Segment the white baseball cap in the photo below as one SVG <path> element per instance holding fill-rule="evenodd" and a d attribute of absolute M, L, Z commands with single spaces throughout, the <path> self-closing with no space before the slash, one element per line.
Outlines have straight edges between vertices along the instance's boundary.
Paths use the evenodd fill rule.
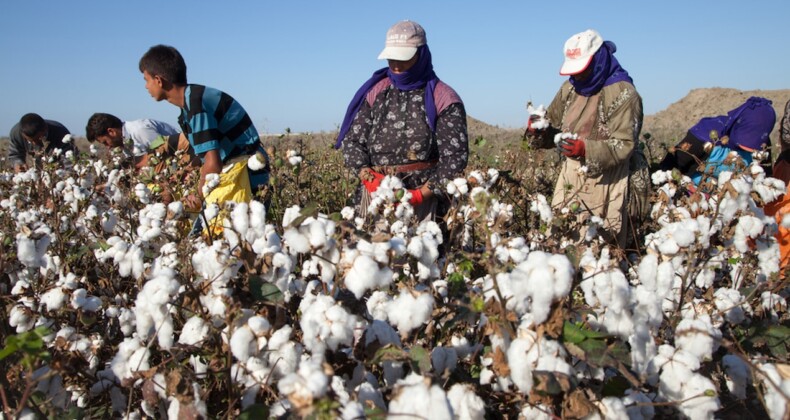
<path fill-rule="evenodd" d="M 603 40 L 601 36 L 596 30 L 589 29 L 585 31 L 574 35 L 565 42 L 564 49 L 565 60 L 560 70 L 560 75 L 569 76 L 575 75 L 584 71 L 590 63 L 594 55 L 600 48 L 603 44 Z"/>
<path fill-rule="evenodd" d="M 426 37 L 424 29 L 418 23 L 408 20 L 404 20 L 393 25 L 387 32 L 385 43 L 385 47 L 379 55 L 377 59 L 383 59 L 403 61 L 408 61 L 416 54 L 418 47 L 426 44 Z"/>

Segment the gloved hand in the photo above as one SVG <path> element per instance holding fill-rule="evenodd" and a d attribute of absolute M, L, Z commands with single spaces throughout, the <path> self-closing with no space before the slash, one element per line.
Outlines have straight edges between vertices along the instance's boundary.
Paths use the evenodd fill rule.
<path fill-rule="evenodd" d="M 364 168 L 360 174 L 361 181 L 369 193 L 371 194 L 376 191 L 384 177 L 384 175 L 373 170 L 369 168 Z"/>
<path fill-rule="evenodd" d="M 563 155 L 567 157 L 576 158 L 585 157 L 585 145 L 582 139 L 567 138 L 562 140 L 560 144 L 561 151 Z"/>
<path fill-rule="evenodd" d="M 411 194 L 412 195 L 408 203 L 414 207 L 415 207 L 419 205 L 423 202 L 423 195 L 420 189 L 416 189 L 410 189 L 408 190 Z"/>

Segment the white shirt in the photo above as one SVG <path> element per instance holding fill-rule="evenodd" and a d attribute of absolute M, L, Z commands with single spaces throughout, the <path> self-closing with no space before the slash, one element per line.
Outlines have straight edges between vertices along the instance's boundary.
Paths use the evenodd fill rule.
<path fill-rule="evenodd" d="M 166 123 L 159 121 L 148 119 L 139 119 L 141 120 L 128 121 L 124 122 L 122 128 L 122 135 L 125 140 L 130 139 L 132 142 L 132 154 L 135 156 L 141 156 L 148 153 L 150 144 L 159 136 L 168 136 L 179 133 L 177 129 Z"/>

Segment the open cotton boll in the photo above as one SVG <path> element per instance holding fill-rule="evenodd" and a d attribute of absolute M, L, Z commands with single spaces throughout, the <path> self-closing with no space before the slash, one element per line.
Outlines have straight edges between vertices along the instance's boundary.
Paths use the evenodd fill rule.
<path fill-rule="evenodd" d="M 770 177 L 758 177 L 754 182 L 752 186 L 753 190 L 759 195 L 761 200 L 765 203 L 770 203 L 775 201 L 785 193 L 786 189 L 785 183 L 781 180 Z M 757 168 L 762 169 L 759 165 L 756 165 Z M 755 168 L 755 165 L 751 166 Z"/>
<path fill-rule="evenodd" d="M 386 293 L 382 291 L 374 291 L 368 299 L 366 305 L 368 312 L 373 319 L 385 321 L 387 320 L 387 308 L 392 298 Z"/>
<path fill-rule="evenodd" d="M 126 338 L 118 347 L 118 351 L 110 363 L 110 368 L 115 376 L 121 381 L 133 378 L 133 372 L 149 370 L 149 361 L 150 351 L 136 338 Z"/>
<path fill-rule="evenodd" d="M 683 319 L 677 326 L 675 330 L 675 344 L 678 349 L 689 353 L 695 356 L 701 361 L 706 360 L 710 360 L 714 351 L 718 348 L 722 335 L 721 331 L 712 326 L 709 316 L 702 315 L 695 319 Z"/>
<path fill-rule="evenodd" d="M 74 309 L 81 309 L 88 312 L 94 312 L 102 307 L 102 303 L 101 299 L 95 296 L 91 296 L 87 294 L 87 290 L 83 289 L 76 289 L 72 294 L 71 304 Z"/>
<path fill-rule="evenodd" d="M 390 324 L 397 328 L 400 333 L 401 337 L 405 339 L 413 329 L 417 328 L 428 321 L 432 313 L 434 302 L 433 297 L 428 293 L 411 292 L 404 289 L 397 298 L 393 300 L 386 306 L 387 318 Z"/>
<path fill-rule="evenodd" d="M 629 418 L 629 416 L 624 403 L 620 398 L 614 397 L 606 397 L 596 403 L 597 407 L 603 415 L 605 419 L 622 419 Z"/>
<path fill-rule="evenodd" d="M 739 218 L 735 230 L 735 234 L 733 237 L 733 242 L 737 250 L 741 252 L 747 252 L 749 249 L 748 239 L 756 238 L 764 229 L 764 223 L 759 219 L 753 216 L 746 215 Z"/>
<path fill-rule="evenodd" d="M 553 220 L 553 213 L 552 209 L 545 196 L 539 193 L 535 198 L 535 199 L 531 201 L 530 206 L 530 210 L 534 213 L 538 213 L 540 217 L 541 221 L 547 224 Z"/>
<path fill-rule="evenodd" d="M 761 305 L 764 310 L 768 311 L 774 319 L 778 317 L 778 312 L 783 312 L 787 310 L 787 305 L 786 301 L 781 295 L 775 294 L 770 291 L 765 291 L 761 294 L 760 299 Z"/>
<path fill-rule="evenodd" d="M 535 404 L 528 402 L 522 406 L 519 418 L 534 420 L 553 420 L 557 418 L 553 413 L 552 408 L 543 404 Z"/>
<path fill-rule="evenodd" d="M 231 337 L 230 344 L 231 352 L 236 359 L 243 363 L 247 361 L 251 356 L 257 353 L 256 338 L 249 326 L 243 325 L 234 331 Z"/>
<path fill-rule="evenodd" d="M 202 190 L 203 198 L 207 196 L 219 185 L 220 181 L 220 174 L 216 173 L 210 173 L 206 174 L 203 186 L 202 185 Z"/>
<path fill-rule="evenodd" d="M 178 343 L 192 346 L 196 346 L 208 338 L 209 328 L 209 324 L 199 316 L 192 316 L 184 325 L 178 340 Z"/>
<path fill-rule="evenodd" d="M 731 324 L 735 325 L 739 324 L 745 320 L 747 311 L 751 313 L 751 308 L 737 289 L 725 288 L 718 288 L 714 294 L 714 303 L 717 309 L 724 314 L 725 319 Z"/>
<path fill-rule="evenodd" d="M 454 419 L 452 408 L 444 391 L 437 385 L 430 385 L 430 379 L 412 372 L 408 377 L 397 381 L 391 402 L 390 400 L 388 418 L 395 419 L 412 419 L 416 417 L 434 420 Z"/>
<path fill-rule="evenodd" d="M 549 122 L 546 116 L 547 111 L 543 104 L 539 105 L 536 109 L 530 102 L 527 107 L 528 117 L 528 127 L 532 129 L 539 130 L 544 130 L 550 126 Z"/>
<path fill-rule="evenodd" d="M 545 322 L 550 312 L 553 301 L 557 300 L 567 295 L 570 291 L 574 269 L 565 255 L 551 254 L 540 251 L 534 251 L 529 253 L 526 260 L 522 262 L 510 273 L 498 273 L 497 280 L 503 298 L 507 300 L 506 307 L 516 312 L 525 321 L 536 325 Z M 486 299 L 492 297 L 497 298 L 493 286 L 493 279 L 489 279 L 485 288 L 486 292 Z"/>
<path fill-rule="evenodd" d="M 137 334 L 142 340 L 146 340 L 151 334 L 155 333 L 160 347 L 166 350 L 172 346 L 174 329 L 172 318 L 170 314 L 171 301 L 178 295 L 181 285 L 175 278 L 175 271 L 169 268 L 162 268 L 151 274 L 152 278 L 145 283 L 136 300 L 134 310 L 137 322 Z"/>
<path fill-rule="evenodd" d="M 300 323 L 303 333 L 303 344 L 316 355 L 322 353 L 327 347 L 332 350 L 336 350 L 341 345 L 347 346 L 353 344 L 355 317 L 350 314 L 331 297 L 326 295 L 313 295 L 311 291 L 314 287 L 314 281 L 305 293 L 305 297 L 300 304 L 299 308 L 302 313 Z"/>
<path fill-rule="evenodd" d="M 379 264 L 370 257 L 366 255 L 360 255 L 355 259 L 351 268 L 346 274 L 344 279 L 346 288 L 352 292 L 357 299 L 360 299 L 366 291 L 382 287 L 387 287 L 391 283 L 393 274 L 392 270 L 387 266 L 380 267 Z"/>
<path fill-rule="evenodd" d="M 758 375 L 763 385 L 765 406 L 769 416 L 772 419 L 782 419 L 786 418 L 787 410 L 787 395 L 790 395 L 790 380 L 784 378 L 777 370 L 775 364 L 759 364 L 758 368 L 763 375 Z"/>
<path fill-rule="evenodd" d="M 296 407 L 306 407 L 312 404 L 313 401 L 324 396 L 327 390 L 329 383 L 329 377 L 324 373 L 321 358 L 316 358 L 301 362 L 297 371 L 287 375 L 278 382 L 278 388 L 283 394 L 288 396 L 289 400 Z"/>
<path fill-rule="evenodd" d="M 453 410 L 454 418 L 461 419 L 481 420 L 485 418 L 485 404 L 483 400 L 475 394 L 473 388 L 467 384 L 455 383 L 447 393 L 447 397 Z"/>
<path fill-rule="evenodd" d="M 266 165 L 265 156 L 261 156 L 257 153 L 251 156 L 247 161 L 248 168 L 252 171 L 258 171 L 264 169 Z"/>

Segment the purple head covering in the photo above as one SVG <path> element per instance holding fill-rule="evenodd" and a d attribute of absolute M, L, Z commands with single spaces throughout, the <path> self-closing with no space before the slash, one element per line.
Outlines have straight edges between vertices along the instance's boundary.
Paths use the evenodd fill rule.
<path fill-rule="evenodd" d="M 752 150 L 762 149 L 769 141 L 769 137 L 776 120 L 776 115 L 770 100 L 760 97 L 750 97 L 744 104 L 728 112 L 726 116 L 709 117 L 701 119 L 698 123 L 689 130 L 693 135 L 702 141 L 708 142 L 712 141 L 710 135 L 711 131 L 715 130 L 720 138 L 725 136 L 729 137 L 728 147 L 742 146 Z"/>
<path fill-rule="evenodd" d="M 577 80 L 574 76 L 570 76 L 569 80 L 576 92 L 583 96 L 591 96 L 597 93 L 604 87 L 620 81 L 627 81 L 633 84 L 633 81 L 626 70 L 621 67 L 618 61 L 613 55 L 616 51 L 616 45 L 610 41 L 605 41 L 599 49 L 594 55 L 589 66 L 593 69 L 591 74 L 586 80 Z"/>
<path fill-rule="evenodd" d="M 434 99 L 434 90 L 439 79 L 433 70 L 431 53 L 427 45 L 419 46 L 417 51 L 418 57 L 417 62 L 408 70 L 399 74 L 392 73 L 388 66 L 374 72 L 371 78 L 362 85 L 355 94 L 348 107 L 335 144 L 336 150 L 340 147 L 345 136 L 348 132 L 355 117 L 361 107 L 367 93 L 380 81 L 388 77 L 396 88 L 403 91 L 408 91 L 425 88 L 425 108 L 427 121 L 432 131 L 434 131 L 437 117 L 436 105 Z"/>

